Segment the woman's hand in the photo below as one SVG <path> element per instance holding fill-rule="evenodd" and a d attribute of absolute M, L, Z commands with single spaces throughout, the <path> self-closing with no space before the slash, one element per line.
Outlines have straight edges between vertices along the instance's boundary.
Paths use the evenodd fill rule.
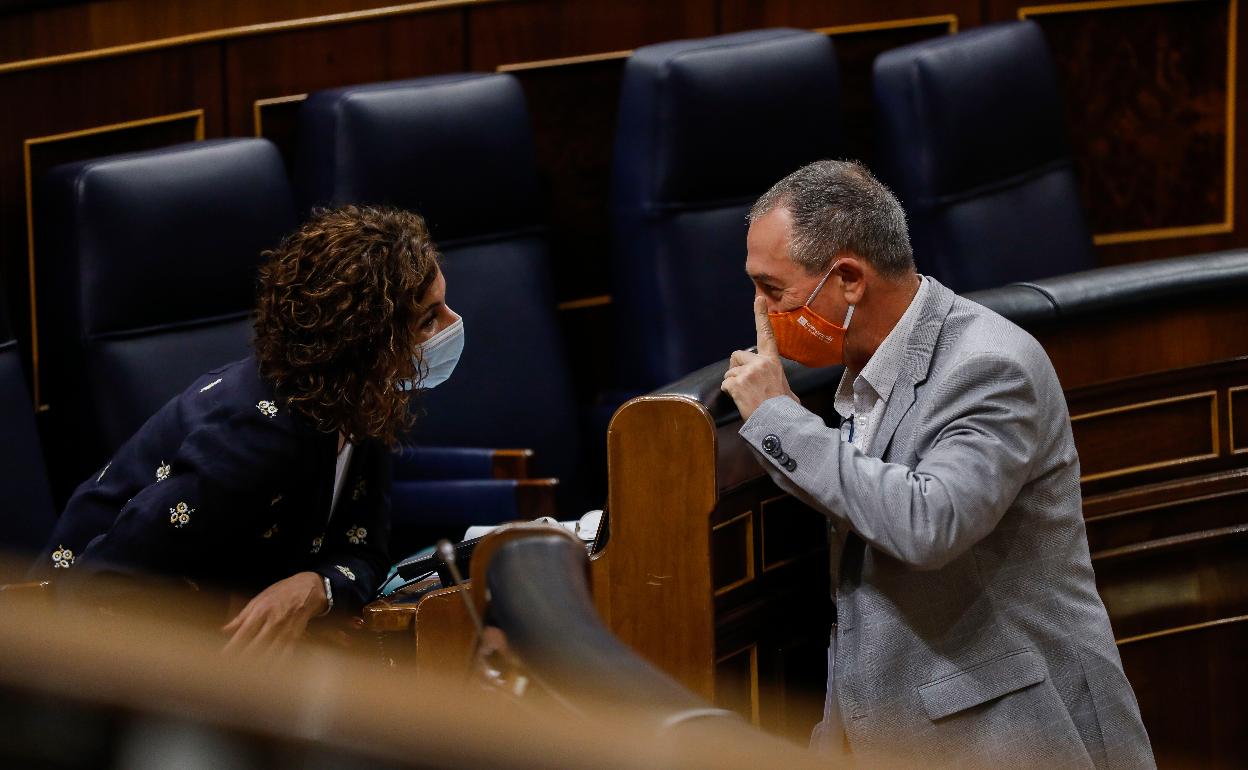
<path fill-rule="evenodd" d="M 221 629 L 232 636 L 224 649 L 224 653 L 280 653 L 286 650 L 303 635 L 309 621 L 323 612 L 327 606 L 322 577 L 315 572 L 308 571 L 298 573 L 273 584 L 249 601 L 236 617 Z"/>

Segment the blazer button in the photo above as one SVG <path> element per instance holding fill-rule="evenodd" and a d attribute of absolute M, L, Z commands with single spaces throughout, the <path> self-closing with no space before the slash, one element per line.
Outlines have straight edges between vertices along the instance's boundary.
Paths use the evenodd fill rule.
<path fill-rule="evenodd" d="M 783 466 L 787 471 L 792 472 L 796 470 L 797 465 L 795 460 L 788 458 L 783 464 Z"/>
<path fill-rule="evenodd" d="M 786 453 L 782 452 L 778 452 L 775 457 L 778 463 L 783 466 L 790 461 L 790 457 Z"/>
<path fill-rule="evenodd" d="M 773 434 L 768 434 L 762 441 L 761 445 L 764 451 L 770 455 L 775 456 L 780 452 L 780 446 L 781 446 L 779 438 Z"/>

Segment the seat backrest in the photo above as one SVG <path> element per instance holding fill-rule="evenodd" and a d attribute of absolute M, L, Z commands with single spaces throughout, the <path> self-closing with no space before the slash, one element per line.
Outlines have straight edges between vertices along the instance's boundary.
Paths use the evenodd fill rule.
<path fill-rule="evenodd" d="M 878 57 L 873 68 L 879 175 L 896 192 L 908 215 L 916 262 L 921 269 L 960 293 L 1094 267 L 1091 238 L 1083 214 L 1065 130 L 1055 67 L 1039 26 L 1029 21 L 988 26 L 896 49 Z"/>
<path fill-rule="evenodd" d="M 554 301 L 532 135 L 526 103 L 519 83 L 510 75 L 467 74 L 348 87 L 312 94 L 302 108 L 296 178 L 300 205 L 383 204 L 416 211 L 424 216 L 443 256 L 442 267 L 448 286 L 448 305 L 464 319 L 467 343 L 452 380 L 420 397 L 424 413 L 412 437 L 419 444 L 450 446 L 523 447 L 535 449 L 533 466 L 538 475 L 557 476 L 567 485 L 577 474 L 580 440 L 575 399 Z"/>
<path fill-rule="evenodd" d="M 92 467 L 133 433 L 156 410 L 204 371 L 249 353 L 257 267 L 263 250 L 274 247 L 295 224 L 294 203 L 279 153 L 271 143 L 261 138 L 207 141 L 68 164 L 51 169 L 41 183 L 37 241 L 42 269 L 40 273 L 41 383 L 58 438 L 85 449 L 84 461 Z M 66 447 L 54 447 L 58 461 Z"/>
<path fill-rule="evenodd" d="M 16 343 L 9 328 L 4 311 L 0 307 L 0 425 L 4 426 L 4 440 L 0 442 L 0 527 L 0 558 L 16 554 L 29 555 L 43 546 L 53 527 L 55 514 L 36 427 L 33 407 Z M 19 566 L 0 563 L 0 583 L 10 579 L 5 566 Z"/>
<path fill-rule="evenodd" d="M 744 275 L 746 216 L 752 203 L 776 181 L 808 162 L 839 155 L 839 73 L 830 39 L 823 34 L 785 29 L 771 29 L 640 47 L 627 62 L 623 78 L 612 171 L 613 286 L 621 385 L 644 389 L 661 386 L 752 343 L 751 285 Z"/>

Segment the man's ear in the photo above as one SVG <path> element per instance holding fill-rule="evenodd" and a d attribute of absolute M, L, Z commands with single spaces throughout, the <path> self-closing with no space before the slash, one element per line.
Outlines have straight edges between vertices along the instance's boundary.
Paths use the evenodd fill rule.
<path fill-rule="evenodd" d="M 840 279 L 841 288 L 845 301 L 852 306 L 859 303 L 865 294 L 866 286 L 867 265 L 862 259 L 851 252 L 847 252 L 838 256 L 835 272 Z"/>

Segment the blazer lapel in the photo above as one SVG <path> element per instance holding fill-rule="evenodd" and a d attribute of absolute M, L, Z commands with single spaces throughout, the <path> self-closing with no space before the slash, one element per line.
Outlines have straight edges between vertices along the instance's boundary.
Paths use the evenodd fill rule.
<path fill-rule="evenodd" d="M 908 341 L 904 362 L 868 451 L 869 456 L 882 458 L 888 450 L 898 427 L 914 403 L 916 389 L 927 377 L 938 336 L 956 295 L 929 276 L 924 278 L 932 283 Z"/>

